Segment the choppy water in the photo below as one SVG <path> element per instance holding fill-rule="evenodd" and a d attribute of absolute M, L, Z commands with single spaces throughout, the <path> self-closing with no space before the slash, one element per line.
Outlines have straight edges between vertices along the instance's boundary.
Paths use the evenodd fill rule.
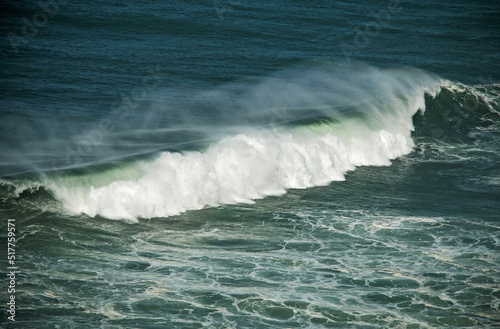
<path fill-rule="evenodd" d="M 9 328 L 448 328 L 500 326 L 499 254 L 500 164 L 499 6 L 495 1 L 434 3 L 418 1 L 332 2 L 188 1 L 130 3 L 69 1 L 42 7 L 34 2 L 2 3 L 2 62 L 0 92 L 0 209 L 2 240 L 1 276 L 8 278 L 7 247 L 8 218 L 16 222 L 16 322 L 2 309 L 2 324 Z M 2 307 L 7 306 L 9 280 L 2 281 Z"/>

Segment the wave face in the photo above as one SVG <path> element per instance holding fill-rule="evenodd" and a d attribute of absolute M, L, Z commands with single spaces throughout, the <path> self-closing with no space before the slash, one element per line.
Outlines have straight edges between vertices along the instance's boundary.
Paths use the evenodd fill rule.
<path fill-rule="evenodd" d="M 347 172 L 359 166 L 389 166 L 391 160 L 411 152 L 414 146 L 412 137 L 414 114 L 426 108 L 426 98 L 433 99 L 443 90 L 455 96 L 460 96 L 459 86 L 419 70 L 406 68 L 375 68 L 362 65 L 350 66 L 318 65 L 312 68 L 303 68 L 255 81 L 231 85 L 199 95 L 210 95 L 211 106 L 218 108 L 221 115 L 203 125 L 193 119 L 190 124 L 211 131 L 212 144 L 202 149 L 160 152 L 149 158 L 71 170 L 62 170 L 44 173 L 37 181 L 30 177 L 32 186 L 42 186 L 70 213 L 136 221 L 140 218 L 165 217 L 211 206 L 239 203 L 250 203 L 257 199 L 284 194 L 287 189 L 319 186 L 342 180 Z M 18 178 L 17 183 L 16 194 L 23 190 Z"/>

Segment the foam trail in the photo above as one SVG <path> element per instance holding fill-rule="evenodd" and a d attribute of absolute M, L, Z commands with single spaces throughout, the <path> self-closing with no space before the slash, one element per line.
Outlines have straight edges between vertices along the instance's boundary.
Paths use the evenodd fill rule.
<path fill-rule="evenodd" d="M 298 92 L 299 85 L 295 85 L 290 96 L 302 95 L 302 107 L 306 102 L 309 107 L 314 96 L 318 96 L 326 109 L 325 99 L 335 99 L 336 94 L 345 104 L 347 95 L 365 95 L 351 100 L 352 115 L 338 115 L 334 107 L 323 113 L 335 119 L 333 122 L 308 124 L 291 127 L 281 126 L 275 129 L 265 128 L 248 128 L 242 133 L 225 137 L 201 152 L 195 151 L 181 153 L 163 152 L 153 161 L 140 161 L 133 166 L 136 174 L 104 183 L 90 182 L 71 182 L 58 177 L 47 178 L 46 185 L 70 212 L 98 215 L 113 219 L 124 219 L 134 221 L 140 218 L 165 217 L 210 206 L 246 202 L 272 195 L 281 195 L 291 188 L 304 188 L 328 184 L 333 181 L 343 180 L 346 172 L 358 166 L 374 165 L 381 166 L 390 165 L 390 160 L 410 152 L 414 146 L 411 137 L 413 114 L 425 107 L 425 93 L 437 94 L 443 81 L 418 71 L 390 70 L 386 71 L 370 68 L 372 75 L 362 72 L 363 77 L 370 76 L 373 80 L 349 78 L 349 85 L 338 90 L 330 89 L 327 98 L 315 95 L 310 86 Z M 358 105 L 359 100 L 373 99 L 375 90 L 377 99 Z M 277 95 L 281 100 L 285 95 Z M 250 104 L 247 96 L 245 104 Z"/>

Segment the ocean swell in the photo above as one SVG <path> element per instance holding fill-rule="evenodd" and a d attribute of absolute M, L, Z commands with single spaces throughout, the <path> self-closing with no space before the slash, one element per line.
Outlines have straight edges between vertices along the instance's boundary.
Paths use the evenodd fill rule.
<path fill-rule="evenodd" d="M 435 95 L 439 92 L 442 80 L 418 70 L 404 69 L 378 69 L 366 67 L 364 71 L 359 68 L 350 72 L 348 78 L 342 79 L 343 72 L 338 73 L 314 72 L 301 82 L 297 80 L 287 81 L 288 86 L 293 85 L 290 95 L 276 94 L 277 100 L 292 99 L 301 106 L 293 106 L 294 117 L 299 113 L 303 119 L 311 116 L 309 110 L 314 102 L 321 105 L 321 115 L 334 119 L 329 122 L 320 122 L 296 125 L 285 124 L 255 127 L 247 126 L 239 133 L 223 137 L 203 151 L 163 152 L 151 160 L 139 161 L 126 171 L 136 171 L 135 175 L 126 175 L 104 184 L 84 178 L 73 179 L 70 184 L 63 176 L 46 177 L 44 184 L 69 212 L 133 221 L 139 218 L 165 217 L 210 206 L 247 202 L 273 195 L 281 195 L 288 189 L 326 185 L 333 181 L 343 180 L 346 172 L 360 166 L 390 166 L 390 160 L 409 153 L 414 145 L 411 137 L 412 117 L 417 111 L 425 109 L 425 93 Z M 263 90 L 270 81 L 265 81 L 252 87 L 246 95 L 245 104 L 249 109 L 249 95 L 255 95 L 254 105 L 260 116 L 264 111 L 261 97 L 255 97 L 257 90 Z M 341 113 L 335 101 L 341 99 L 343 105 Z M 316 87 L 321 86 L 320 91 L 310 87 L 312 77 Z M 268 111 L 269 119 L 273 120 L 272 111 Z"/>

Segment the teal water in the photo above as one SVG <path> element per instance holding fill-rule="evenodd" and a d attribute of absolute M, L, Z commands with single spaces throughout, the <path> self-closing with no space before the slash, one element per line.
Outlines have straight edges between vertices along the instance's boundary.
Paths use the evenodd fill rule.
<path fill-rule="evenodd" d="M 2 58 L 0 93 L 0 199 L 2 328 L 495 328 L 500 326 L 499 251 L 500 165 L 499 7 L 495 1 L 431 3 L 427 1 L 283 2 L 243 1 L 136 3 L 66 1 L 47 9 L 32 1 L 1 4 Z M 10 321 L 5 308 L 10 297 L 7 254 L 9 219 L 16 221 L 16 322 Z M 16 47 L 10 33 L 23 37 L 24 17 L 32 20 L 36 13 L 46 10 L 47 21 Z"/>

